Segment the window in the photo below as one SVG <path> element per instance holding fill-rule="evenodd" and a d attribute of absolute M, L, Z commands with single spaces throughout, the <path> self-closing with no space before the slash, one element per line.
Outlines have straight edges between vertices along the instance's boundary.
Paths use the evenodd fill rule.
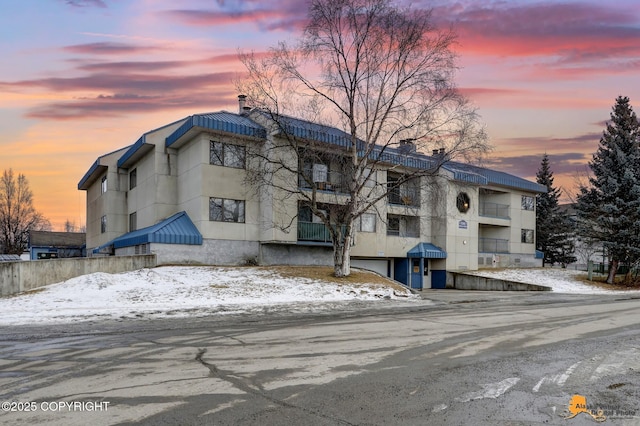
<path fill-rule="evenodd" d="M 521 200 L 522 205 L 522 209 L 525 210 L 533 211 L 535 207 L 535 205 L 534 198 L 530 196 L 522 196 L 522 202 Z"/>
<path fill-rule="evenodd" d="M 390 216 L 388 217 L 387 230 L 387 235 L 398 236 L 400 235 L 400 220 L 399 216 Z"/>
<path fill-rule="evenodd" d="M 365 213 L 358 218 L 357 230 L 361 232 L 376 232 L 376 214 L 370 213 Z"/>
<path fill-rule="evenodd" d="M 456 200 L 456 204 L 457 208 L 461 213 L 465 213 L 469 210 L 470 206 L 470 198 L 468 194 L 464 192 L 460 192 L 462 193 L 459 193 Z"/>
<path fill-rule="evenodd" d="M 107 177 L 106 175 L 102 177 L 101 184 L 101 193 L 103 194 L 107 192 Z"/>
<path fill-rule="evenodd" d="M 228 167 L 239 168 L 245 168 L 245 158 L 246 150 L 245 146 L 235 145 L 214 141 L 210 141 L 210 164 Z"/>
<path fill-rule="evenodd" d="M 103 215 L 101 218 L 101 233 L 105 233 L 107 230 L 107 219 L 106 215 Z"/>
<path fill-rule="evenodd" d="M 136 187 L 137 185 L 137 169 L 133 169 L 129 174 L 129 188 L 130 190 Z"/>
<path fill-rule="evenodd" d="M 245 223 L 245 201 L 217 198 L 210 198 L 210 221 L 234 222 L 241 223 Z"/>
<path fill-rule="evenodd" d="M 534 230 L 526 229 L 522 229 L 521 232 L 521 241 L 522 243 L 533 244 L 534 242 Z"/>
<path fill-rule="evenodd" d="M 129 231 L 135 231 L 137 228 L 137 214 L 138 213 L 134 212 L 129 215 Z"/>

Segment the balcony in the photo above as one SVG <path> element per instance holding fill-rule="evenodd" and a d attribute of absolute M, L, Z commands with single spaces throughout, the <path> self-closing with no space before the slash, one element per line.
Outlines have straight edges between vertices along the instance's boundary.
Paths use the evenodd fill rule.
<path fill-rule="evenodd" d="M 396 188 L 390 189 L 387 197 L 388 203 L 392 205 L 396 205 L 412 207 L 420 207 L 420 201 L 419 197 L 420 193 L 419 189 L 415 188 L 398 187 Z"/>
<path fill-rule="evenodd" d="M 509 240 L 504 239 L 488 238 L 479 238 L 479 245 L 478 249 L 479 253 L 509 253 Z"/>
<path fill-rule="evenodd" d="M 298 241 L 318 243 L 332 244 L 331 236 L 328 230 L 323 223 L 298 222 L 297 229 L 297 237 Z M 346 229 L 345 225 L 342 228 L 343 236 Z"/>
<path fill-rule="evenodd" d="M 505 204 L 501 204 L 489 202 L 481 202 L 479 206 L 479 215 L 481 216 L 497 218 L 506 219 L 510 219 L 509 212 L 510 206 Z"/>
<path fill-rule="evenodd" d="M 312 180 L 316 190 L 321 191 L 340 193 L 348 193 L 349 191 L 348 182 L 343 173 L 335 172 L 325 172 L 320 174 L 316 173 L 308 180 Z M 301 174 L 299 177 L 299 187 L 303 189 L 311 189 L 312 187 Z"/>

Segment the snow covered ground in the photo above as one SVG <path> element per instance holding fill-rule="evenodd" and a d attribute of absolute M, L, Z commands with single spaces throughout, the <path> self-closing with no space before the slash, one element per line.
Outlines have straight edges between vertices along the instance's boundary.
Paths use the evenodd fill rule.
<path fill-rule="evenodd" d="M 147 269 L 118 274 L 96 273 L 75 278 L 27 293 L 0 299 L 0 325 L 58 323 L 89 320 L 131 318 L 155 318 L 201 316 L 218 314 L 262 312 L 266 309 L 305 312 L 325 311 L 340 303 L 357 301 L 402 300 L 409 302 L 426 301 L 399 286 L 393 287 L 377 283 L 373 274 L 371 284 L 349 283 L 336 283 L 329 280 L 282 276 L 268 268 L 174 267 Z M 582 294 L 613 294 L 618 292 L 587 285 L 575 279 L 575 275 L 584 275 L 584 272 L 546 268 L 542 269 L 520 269 L 486 270 L 475 273 L 479 275 L 552 287 L 555 292 Z M 429 294 L 426 290 L 422 296 L 428 300 Z"/>
<path fill-rule="evenodd" d="M 524 268 L 520 269 L 487 269 L 471 273 L 476 275 L 544 286 L 551 287 L 553 292 L 579 294 L 610 294 L 636 292 L 640 294 L 639 290 L 611 290 L 593 285 L 589 285 L 579 280 L 580 276 L 584 277 L 588 274 L 584 271 L 578 271 L 565 269 L 547 268 L 539 268 L 527 269 Z"/>
<path fill-rule="evenodd" d="M 287 278 L 266 269 L 250 268 L 180 267 L 172 266 L 115 274 L 95 273 L 75 278 L 26 293 L 6 298 L 0 298 L 0 325 L 35 324 L 100 319 L 185 317 L 258 311 L 265 307 L 310 311 L 321 306 L 327 309 L 327 302 L 364 301 L 395 299 L 420 299 L 400 286 L 392 287 L 379 284 L 346 284 L 306 278 Z"/>

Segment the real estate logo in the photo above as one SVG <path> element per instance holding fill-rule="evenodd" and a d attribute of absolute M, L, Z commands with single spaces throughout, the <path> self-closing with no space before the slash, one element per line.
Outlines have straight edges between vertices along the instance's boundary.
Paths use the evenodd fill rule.
<path fill-rule="evenodd" d="M 606 421 L 606 417 L 603 410 L 599 408 L 595 410 L 590 409 L 587 404 L 586 397 L 581 395 L 573 395 L 569 403 L 568 408 L 562 415 L 565 419 L 570 419 L 575 417 L 583 413 L 592 417 L 595 421 L 600 422 Z"/>

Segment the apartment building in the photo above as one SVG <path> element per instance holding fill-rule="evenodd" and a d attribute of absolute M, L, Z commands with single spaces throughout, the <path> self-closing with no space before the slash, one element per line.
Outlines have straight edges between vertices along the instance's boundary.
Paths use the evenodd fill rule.
<path fill-rule="evenodd" d="M 281 182 L 270 189 L 253 187 L 250 177 L 253 152 L 275 144 L 283 137 L 260 111 L 250 110 L 241 103 L 239 113 L 219 112 L 193 115 L 143 134 L 134 144 L 99 157 L 77 184 L 87 195 L 87 254 L 93 256 L 156 253 L 159 263 L 204 264 L 225 265 L 257 262 L 267 264 L 332 265 L 332 244 L 325 225 L 312 214 L 304 197 L 285 193 L 284 186 L 293 186 L 299 194 L 309 190 L 329 210 L 347 198 L 348 176 L 337 153 L 346 146 L 349 136 L 337 129 L 293 118 L 288 121 L 287 132 L 315 149 L 284 154 L 290 163 L 276 178 Z M 541 266 L 535 250 L 535 195 L 546 190 L 543 186 L 506 173 L 451 161 L 444 162 L 437 175 L 403 182 L 403 171 L 432 166 L 443 152 L 437 150 L 429 155 L 417 152 L 409 140 L 396 149 L 386 150 L 385 161 L 369 171 L 367 184 L 381 189 L 394 188 L 370 211 L 357 219 L 357 230 L 351 252 L 352 266 L 373 270 L 415 288 L 445 288 L 449 279 L 447 272 L 498 266 Z"/>

